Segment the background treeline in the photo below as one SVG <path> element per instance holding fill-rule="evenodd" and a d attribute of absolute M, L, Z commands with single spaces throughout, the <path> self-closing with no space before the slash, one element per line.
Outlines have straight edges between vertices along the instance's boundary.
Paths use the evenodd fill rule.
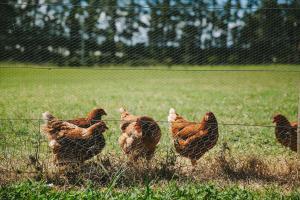
<path fill-rule="evenodd" d="M 270 0 L 203 0 L 199 1 L 185 0 L 129 0 L 125 1 L 113 0 L 66 0 L 62 1 L 46 0 L 0 0 L 0 61 L 12 61 L 42 63 L 50 63 L 73 66 L 88 65 L 121 64 L 137 65 L 168 64 L 249 64 L 274 63 L 300 63 L 300 0 L 286 0 L 282 1 Z"/>

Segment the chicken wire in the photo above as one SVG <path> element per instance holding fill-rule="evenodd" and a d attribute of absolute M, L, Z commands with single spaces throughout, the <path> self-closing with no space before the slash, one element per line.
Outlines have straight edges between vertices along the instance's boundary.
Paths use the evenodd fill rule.
<path fill-rule="evenodd" d="M 19 89 L 20 97 L 31 99 L 24 104 L 6 109 L 1 113 L 1 171 L 13 174 L 17 179 L 26 173 L 49 177 L 53 169 L 57 175 L 64 168 L 64 175 L 76 183 L 85 180 L 106 183 L 122 172 L 123 184 L 128 184 L 130 177 L 140 181 L 136 174 L 148 175 L 152 178 L 167 179 L 190 176 L 187 172 L 195 170 L 202 173 L 205 167 L 213 168 L 200 175 L 191 174 L 200 179 L 219 179 L 224 176 L 236 178 L 240 176 L 256 179 L 272 179 L 276 181 L 288 182 L 288 174 L 297 174 L 299 167 L 295 153 L 283 147 L 276 140 L 271 117 L 275 112 L 283 111 L 291 121 L 295 121 L 299 89 L 299 71 L 295 68 L 286 68 L 281 64 L 300 64 L 299 2 L 295 1 L 276 2 L 262 1 L 245 4 L 240 1 L 209 2 L 137 1 L 120 2 L 116 1 L 69 1 L 64 4 L 35 1 L 17 2 L 7 0 L 0 4 L 1 17 L 0 40 L 0 59 L 3 63 L 1 70 L 12 69 L 1 73 L 1 82 L 4 86 L 2 94 L 16 93 Z M 55 165 L 53 161 L 53 154 L 46 138 L 41 133 L 40 127 L 44 122 L 40 119 L 42 111 L 53 110 L 53 114 L 63 121 L 77 116 L 84 117 L 91 108 L 101 105 L 110 115 L 103 119 L 110 129 L 104 135 L 106 144 L 103 150 L 85 163 L 80 171 Z M 189 160 L 176 153 L 167 118 L 169 109 L 174 106 L 178 113 L 192 122 L 198 123 L 207 111 L 213 111 L 218 121 L 219 136 L 217 144 L 199 159 L 196 169 L 192 168 Z M 118 139 L 121 134 L 120 125 L 121 121 L 117 109 L 123 105 L 134 115 L 154 117 L 161 129 L 162 135 L 154 156 L 148 164 L 143 158 L 133 165 L 118 143 Z M 260 69 L 254 66 L 249 68 L 202 68 L 197 65 L 225 65 L 276 64 L 280 66 Z M 25 82 L 10 83 L 21 73 L 26 74 L 26 70 L 33 70 L 33 74 L 25 78 Z M 13 98 L 6 97 L 2 103 L 2 107 L 12 107 Z M 265 79 L 270 80 L 261 88 L 254 88 Z M 2 182 L 12 177 L 3 172 Z M 259 109 L 265 112 L 257 117 L 256 113 Z M 64 142 L 76 146 L 76 141 Z M 29 91 L 34 87 L 41 87 L 36 91 Z M 299 184 L 299 176 L 292 178 Z M 286 88 L 291 88 L 291 94 L 286 92 Z M 245 111 L 243 104 L 250 104 Z M 79 103 L 90 104 L 88 108 Z M 277 106 L 286 102 L 288 106 Z M 71 154 L 76 157 L 76 150 Z M 16 63 L 32 63 L 25 65 Z M 87 91 L 93 88 L 93 92 Z"/>

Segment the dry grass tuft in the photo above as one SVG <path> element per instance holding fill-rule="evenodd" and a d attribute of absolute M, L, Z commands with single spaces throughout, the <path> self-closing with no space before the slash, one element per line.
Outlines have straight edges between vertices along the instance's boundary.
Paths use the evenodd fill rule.
<path fill-rule="evenodd" d="M 114 155 L 106 155 L 103 157 L 86 163 L 81 165 L 73 165 L 49 168 L 45 172 L 47 175 L 45 177 L 47 181 L 59 185 L 71 185 L 82 186 L 91 181 L 94 185 L 107 186 L 113 185 L 117 187 L 127 187 L 132 185 L 143 184 L 148 181 L 155 183 L 163 181 L 186 179 L 185 175 L 180 173 L 180 170 L 175 166 L 176 162 L 176 157 L 173 152 L 169 152 L 165 158 L 161 159 L 153 159 L 149 164 L 144 160 L 139 160 L 135 163 L 122 157 L 117 157 Z"/>
<path fill-rule="evenodd" d="M 8 184 L 12 182 L 20 181 L 26 179 L 39 180 L 43 180 L 54 185 L 66 187 L 76 186 L 83 187 L 90 184 L 107 187 L 127 187 L 137 185 L 143 185 L 149 181 L 153 184 L 162 184 L 168 181 L 173 180 L 182 183 L 189 181 L 204 182 L 213 181 L 222 185 L 235 184 L 239 184 L 247 186 L 255 185 L 261 187 L 268 185 L 277 185 L 286 188 L 300 187 L 300 161 L 278 157 L 268 158 L 252 155 L 248 156 L 244 155 L 234 155 L 225 143 L 222 149 L 215 158 L 207 155 L 200 159 L 197 167 L 194 171 L 189 163 L 187 165 L 187 159 L 177 156 L 172 150 L 168 151 L 164 157 L 157 157 L 153 159 L 148 164 L 144 159 L 134 163 L 122 156 L 108 154 L 99 156 L 92 160 L 83 164 L 76 164 L 65 166 L 54 166 L 48 161 L 41 162 L 29 156 L 26 166 L 20 164 L 18 168 L 16 163 L 6 169 L 2 167 L 0 171 L 0 185 Z"/>
<path fill-rule="evenodd" d="M 210 168 L 215 169 L 210 172 L 212 176 L 209 176 L 215 179 L 232 183 L 241 183 L 245 184 L 254 183 L 264 186 L 262 185 L 274 184 L 289 187 L 296 187 L 300 186 L 300 160 L 294 160 L 278 157 L 275 159 L 265 158 L 261 156 L 253 155 L 238 155 L 232 156 L 230 149 L 225 143 L 222 149 L 217 157 L 213 163 L 212 161 Z"/>

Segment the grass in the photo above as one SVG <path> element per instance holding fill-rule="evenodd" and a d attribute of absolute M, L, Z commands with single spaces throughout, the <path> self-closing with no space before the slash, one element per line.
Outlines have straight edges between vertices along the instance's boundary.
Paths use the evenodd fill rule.
<path fill-rule="evenodd" d="M 256 199 L 299 199 L 300 194 L 299 189 L 289 193 L 285 193 L 278 188 L 272 188 L 261 190 L 247 190 L 244 188 L 237 186 L 232 186 L 224 188 L 211 184 L 198 184 L 190 183 L 186 185 L 180 185 L 175 182 L 166 183 L 163 188 L 155 188 L 149 183 L 142 187 L 133 187 L 127 188 L 127 192 L 123 192 L 119 190 L 105 189 L 101 190 L 90 185 L 88 188 L 80 188 L 76 190 L 73 189 L 69 190 L 65 190 L 54 188 L 42 182 L 34 183 L 36 182 L 26 182 L 24 183 L 4 187 L 0 189 L 0 198 L 3 199 L 109 199 L 183 199 Z"/>
<path fill-rule="evenodd" d="M 105 134 L 107 145 L 102 154 L 110 154 L 123 157 L 117 141 L 120 134 L 118 122 L 113 120 L 119 119 L 118 107 L 124 106 L 135 115 L 148 115 L 160 121 L 163 135 L 156 156 L 163 157 L 173 146 L 168 130 L 167 118 L 169 107 L 174 107 L 178 113 L 191 120 L 199 120 L 208 111 L 214 112 L 220 124 L 219 128 L 220 136 L 218 145 L 199 161 L 199 168 L 204 168 L 218 155 L 224 142 L 228 144 L 234 157 L 238 159 L 251 156 L 256 156 L 262 159 L 270 165 L 279 168 L 285 161 L 297 160 L 297 156 L 292 152 L 282 147 L 275 140 L 274 127 L 256 127 L 225 124 L 272 125 L 271 117 L 276 113 L 282 113 L 290 119 L 296 121 L 297 117 L 300 76 L 300 66 L 295 65 L 275 66 L 212 66 L 198 67 L 177 66 L 166 70 L 120 70 L 112 67 L 108 68 L 62 69 L 49 69 L 33 65 L 1 63 L 0 68 L 0 90 L 1 94 L 0 105 L 0 119 L 35 119 L 33 120 L 0 120 L 0 149 L 6 162 L 10 162 L 10 165 L 17 166 L 20 160 L 28 160 L 28 155 L 37 153 L 36 144 L 42 139 L 42 146 L 38 149 L 41 159 L 47 159 L 49 150 L 46 143 L 39 133 L 39 129 L 41 113 L 48 110 L 60 119 L 68 119 L 79 116 L 85 116 L 88 111 L 97 106 L 105 108 L 109 116 L 105 118 L 110 129 Z M 260 70 L 264 69 L 283 70 L 279 72 L 273 71 L 258 72 L 254 71 L 192 71 L 201 69 L 233 70 L 237 69 Z M 180 159 L 176 162 L 186 165 L 186 159 Z M 161 69 L 162 66 L 149 69 Z M 179 71 L 183 69 L 191 71 Z M 26 168 L 26 164 L 21 167 Z"/>

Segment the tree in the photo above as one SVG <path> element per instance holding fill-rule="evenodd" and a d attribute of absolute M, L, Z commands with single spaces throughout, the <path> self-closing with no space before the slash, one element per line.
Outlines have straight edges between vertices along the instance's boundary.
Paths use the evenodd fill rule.
<path fill-rule="evenodd" d="M 182 29 L 182 34 L 180 42 L 180 47 L 183 51 L 182 52 L 182 59 L 184 63 L 193 64 L 197 64 L 203 62 L 203 59 L 201 54 L 199 54 L 199 48 L 201 48 L 202 44 L 201 36 L 203 33 L 203 29 L 205 28 L 203 24 L 204 18 L 205 20 L 205 15 L 204 11 L 206 7 L 205 3 L 201 1 L 199 2 L 195 2 L 191 1 L 181 5 L 185 9 L 182 9 L 180 19 L 184 22 L 184 26 Z"/>
<path fill-rule="evenodd" d="M 108 22 L 108 26 L 103 32 L 104 38 L 105 36 L 105 40 L 101 45 L 101 49 L 106 56 L 103 57 L 104 62 L 113 63 L 117 62 L 116 61 L 116 55 L 118 47 L 118 45 L 115 39 L 117 36 L 117 29 L 116 25 L 118 16 L 117 12 L 118 10 L 118 5 L 117 0 L 103 0 L 102 3 L 103 8 L 102 12 L 104 12 L 106 17 L 106 19 Z"/>
<path fill-rule="evenodd" d="M 257 10 L 253 13 L 247 14 L 245 18 L 245 27 L 241 31 L 241 39 L 242 45 L 250 47 L 251 51 L 251 57 L 255 62 L 264 63 L 270 63 L 276 61 L 277 58 L 276 51 L 285 37 L 284 38 L 285 33 L 284 26 L 284 22 L 280 7 L 276 0 L 264 0 L 260 9 Z M 273 7 L 275 9 L 269 9 Z"/>
<path fill-rule="evenodd" d="M 242 28 L 242 17 L 239 16 L 239 12 L 241 11 L 241 4 L 240 0 L 235 0 L 235 8 L 232 17 L 233 18 L 232 20 L 235 24 L 234 28 L 232 28 L 232 45 L 237 48 L 240 48 L 240 42 L 239 44 L 241 30 Z"/>
<path fill-rule="evenodd" d="M 16 14 L 15 9 L 13 5 L 9 4 L 9 0 L 3 0 L 1 5 L 0 6 L 0 60 L 3 60 L 8 59 L 9 55 L 6 49 L 7 47 L 11 48 L 10 43 L 11 42 L 10 39 L 12 39 L 15 25 L 15 20 Z"/>
<path fill-rule="evenodd" d="M 283 55 L 285 56 L 285 60 L 284 61 L 288 63 L 300 63 L 300 11 L 299 13 L 300 7 L 300 2 L 297 0 L 291 0 L 290 3 L 285 4 L 284 6 L 291 9 L 287 10 L 283 10 L 284 14 L 284 28 L 283 28 L 286 32 L 286 40 L 284 40 L 284 42 L 287 46 L 288 47 L 284 49 L 284 51 Z"/>
<path fill-rule="evenodd" d="M 151 8 L 150 15 L 151 17 L 149 31 L 148 33 L 151 56 L 155 59 L 159 60 L 160 63 L 170 60 L 172 56 L 171 54 L 174 53 L 172 50 L 177 42 L 177 26 L 180 19 L 180 9 L 177 9 L 178 1 L 163 0 L 161 1 L 148 1 L 148 4 Z"/>
<path fill-rule="evenodd" d="M 83 56 L 87 59 L 84 59 L 88 62 L 85 64 L 90 65 L 96 64 L 94 63 L 99 61 L 95 59 L 94 53 L 99 49 L 99 47 L 98 38 L 102 36 L 102 32 L 97 26 L 101 11 L 101 6 L 100 1 L 96 0 L 88 0 L 88 5 L 85 11 L 86 11 L 87 15 L 88 15 L 85 20 L 85 28 L 84 32 L 88 37 L 85 42 L 86 44 L 85 46 L 86 50 Z"/>
<path fill-rule="evenodd" d="M 68 47 L 68 49 L 70 53 L 70 65 L 74 65 L 76 66 L 80 65 L 80 60 L 79 62 L 78 56 L 76 52 L 80 47 L 79 47 L 81 35 L 80 34 L 81 27 L 80 24 L 78 17 L 79 12 L 81 8 L 80 5 L 81 0 L 71 0 L 71 4 L 72 4 L 69 11 L 70 13 L 66 21 L 66 23 L 69 29 Z"/>

